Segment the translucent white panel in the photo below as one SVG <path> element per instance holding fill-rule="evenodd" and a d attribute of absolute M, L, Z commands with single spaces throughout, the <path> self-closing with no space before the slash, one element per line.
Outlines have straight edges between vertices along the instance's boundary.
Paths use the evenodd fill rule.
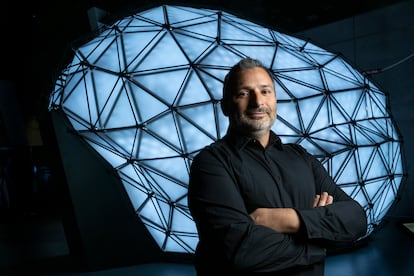
<path fill-rule="evenodd" d="M 201 14 L 194 9 L 188 9 L 179 7 L 171 6 L 167 6 L 167 13 L 169 21 L 169 22 L 172 26 L 179 27 L 180 25 L 179 23 L 187 25 L 190 25 L 202 23 L 206 21 L 206 20 L 210 20 L 212 19 L 205 16 L 211 14 L 209 13 L 205 13 Z"/>
<path fill-rule="evenodd" d="M 377 152 L 376 151 L 374 158 L 373 157 L 372 162 L 369 163 L 369 169 L 363 176 L 364 178 L 369 179 L 373 179 L 388 175 L 388 172 L 383 163 L 380 156 L 379 156 Z"/>
<path fill-rule="evenodd" d="M 379 204 L 378 204 L 380 208 L 375 209 L 375 210 L 379 215 L 376 217 L 382 217 L 387 214 L 386 213 L 385 210 L 388 210 L 390 207 L 394 197 L 395 197 L 395 194 L 393 190 L 389 188 L 385 190 L 384 190 L 382 194 L 382 196 L 378 201 Z M 390 186 L 384 186 L 387 187 L 392 187 Z"/>
<path fill-rule="evenodd" d="M 300 137 L 300 135 L 289 136 L 285 136 L 282 134 L 281 133 L 281 137 L 280 137 L 283 143 L 298 143 L 299 139 L 300 141 L 302 137 Z"/>
<path fill-rule="evenodd" d="M 400 185 L 405 179 L 400 135 L 392 120 L 387 103 L 387 97 L 377 86 L 350 65 L 339 55 L 331 53 L 308 41 L 272 30 L 221 11 L 164 5 L 119 20 L 88 42 L 73 51 L 73 59 L 58 78 L 50 97 L 49 110 L 61 109 L 79 136 L 84 140 L 117 170 L 134 208 L 162 251 L 193 253 L 198 240 L 197 231 L 188 210 L 186 190 L 191 162 L 200 149 L 226 135 L 229 119 L 222 114 L 220 106 L 223 80 L 229 69 L 244 56 L 260 59 L 274 74 L 277 99 L 277 122 L 272 128 L 285 143 L 298 143 L 315 156 L 343 189 L 363 206 L 369 223 L 367 235 L 374 231 L 395 198 Z"/>
<path fill-rule="evenodd" d="M 230 66 L 230 64 L 234 64 L 238 61 L 239 61 L 241 57 L 229 51 L 226 48 L 219 46 L 213 49 L 209 54 L 200 61 L 201 64 L 206 65 L 213 65 L 213 68 L 218 66 L 216 65 L 218 64 L 222 65 L 224 64 L 228 64 L 226 65 Z M 223 73 L 226 74 L 226 72 Z"/>
<path fill-rule="evenodd" d="M 355 133 L 354 131 L 353 143 L 356 145 L 361 146 L 357 149 L 362 149 L 367 147 L 365 146 L 370 146 L 373 142 L 373 141 L 370 136 L 368 136 L 365 132 L 360 130 L 361 129 L 354 129 Z"/>
<path fill-rule="evenodd" d="M 352 152 L 342 152 L 335 155 L 332 159 L 332 169 L 333 177 L 338 184 L 351 183 L 359 183 L 359 176 L 356 169 L 354 156 Z"/>
<path fill-rule="evenodd" d="M 381 190 L 382 190 L 384 186 L 382 180 L 378 180 L 378 181 L 371 182 L 366 184 L 365 186 L 365 190 L 370 198 L 374 198 L 376 197 L 378 192 L 380 192 L 379 194 L 381 194 Z"/>
<path fill-rule="evenodd" d="M 200 128 L 200 126 L 197 126 L 191 123 L 187 120 L 185 118 L 179 117 L 179 122 L 181 130 L 182 130 L 183 134 L 184 141 L 186 145 L 186 150 L 190 152 L 200 149 L 206 145 L 210 144 L 214 141 L 211 137 L 207 136 Z M 206 121 L 205 124 L 212 124 L 215 122 L 213 121 Z M 195 140 L 194 137 L 198 137 Z"/>
<path fill-rule="evenodd" d="M 168 113 L 161 117 L 160 117 L 156 120 L 151 121 L 146 127 L 154 133 L 157 133 L 158 136 L 161 137 L 177 148 L 181 148 L 180 141 L 178 134 L 178 130 L 173 127 L 177 126 L 172 113 Z"/>
<path fill-rule="evenodd" d="M 75 74 L 84 67 L 81 63 L 84 58 L 79 52 L 75 52 L 74 55 L 72 62 L 64 69 L 64 72 L 62 72 L 62 79 L 68 77 L 69 79 L 71 74 Z"/>
<path fill-rule="evenodd" d="M 376 144 L 381 142 L 385 140 L 383 139 L 389 136 L 381 129 L 381 123 L 386 124 L 385 120 L 381 119 L 375 119 L 377 120 L 372 120 L 358 121 L 357 128 L 360 132 L 369 137 L 372 142 Z"/>
<path fill-rule="evenodd" d="M 80 68 L 76 67 L 81 71 L 74 72 L 70 74 L 69 75 L 69 70 L 65 70 L 64 78 L 60 79 L 57 88 L 59 89 L 59 93 L 61 93 L 62 99 L 63 101 L 68 99 L 71 98 L 71 94 L 75 91 L 76 91 L 78 86 L 83 84 L 84 73 L 83 70 L 86 69 L 86 74 L 89 69 L 87 68 Z M 80 92 L 84 94 L 85 97 L 86 95 L 82 89 L 81 88 Z M 74 97 L 78 97 L 80 96 L 76 96 Z"/>
<path fill-rule="evenodd" d="M 101 52 L 95 51 L 90 54 L 92 55 L 88 57 L 88 61 L 92 64 L 100 68 L 104 68 L 110 71 L 115 72 L 120 72 L 124 71 L 126 66 L 124 62 L 125 60 L 123 56 L 125 54 L 120 50 L 121 46 L 121 42 L 119 40 L 119 36 L 117 36 L 111 44 L 107 45 L 107 48 L 104 49 Z"/>
<path fill-rule="evenodd" d="M 223 20 L 220 26 L 221 28 L 220 30 L 221 38 L 224 42 L 229 43 L 229 41 L 251 41 L 249 42 L 258 41 L 263 41 L 256 34 L 247 29 L 242 25 L 236 24 L 233 22 L 231 22 Z"/>
<path fill-rule="evenodd" d="M 77 116 L 88 122 L 90 122 L 91 118 L 90 117 L 90 113 L 87 96 L 87 92 L 79 86 L 77 85 L 71 92 L 69 97 L 65 98 L 63 102 L 65 109 L 77 114 Z M 80 82 L 78 83 L 82 84 L 84 83 Z"/>
<path fill-rule="evenodd" d="M 336 127 L 334 128 L 339 128 L 346 133 L 351 133 L 350 130 L 349 125 L 345 125 L 345 127 L 343 124 L 351 121 L 351 119 L 346 113 L 341 110 L 341 107 L 337 106 L 335 102 L 332 102 L 330 96 L 327 100 L 327 106 L 330 119 L 330 122 Z"/>
<path fill-rule="evenodd" d="M 317 64 L 322 65 L 333 59 L 336 55 L 336 54 L 328 52 L 320 47 L 309 42 L 304 45 L 304 47 L 303 52 L 307 55 L 309 59 L 314 60 Z"/>
<path fill-rule="evenodd" d="M 66 112 L 68 120 L 70 121 L 70 123 L 75 130 L 79 131 L 90 130 L 90 126 L 89 122 L 85 122 L 85 121 L 73 116 L 71 111 L 64 108 L 63 107 L 63 111 Z"/>
<path fill-rule="evenodd" d="M 388 165 L 390 166 L 391 170 L 395 172 L 397 174 L 403 174 L 403 168 L 402 163 L 403 165 L 401 154 L 401 150 L 400 145 L 396 142 L 390 142 L 388 143 L 383 144 L 380 146 L 381 148 L 385 147 L 389 148 L 388 153 L 388 157 L 387 161 L 389 162 Z M 384 150 L 382 151 L 386 152 L 388 151 Z"/>
<path fill-rule="evenodd" d="M 190 233 L 194 232 L 195 228 L 195 224 L 190 215 L 184 213 L 179 209 L 177 207 L 173 213 L 173 222 L 171 225 L 171 230 L 175 232 L 186 232 Z"/>
<path fill-rule="evenodd" d="M 284 118 L 278 115 L 278 122 L 273 125 L 272 128 L 276 133 L 281 134 L 289 135 L 293 135 L 297 134 L 298 130 L 296 126 L 296 128 L 291 125 L 290 122 L 286 122 Z"/>
<path fill-rule="evenodd" d="M 359 166 L 358 167 L 361 175 L 365 173 L 369 168 L 369 164 L 371 161 L 374 155 L 374 152 L 375 148 L 373 147 L 360 147 L 356 149 L 356 154 L 358 158 L 358 162 L 355 164 Z"/>
<path fill-rule="evenodd" d="M 321 94 L 324 89 L 324 85 L 321 78 L 319 70 L 315 69 L 310 70 L 301 70 L 281 73 L 280 76 L 285 76 L 290 79 L 290 83 L 286 78 L 285 82 L 286 84 L 296 97 L 300 98 L 309 96 L 314 95 Z"/>
<path fill-rule="evenodd" d="M 324 129 L 319 130 L 321 131 L 316 132 L 311 135 L 315 140 L 318 144 L 324 147 L 324 142 L 326 143 L 330 143 L 330 145 L 326 145 L 326 146 L 332 148 L 328 151 L 331 153 L 349 146 L 348 144 L 334 129 L 330 128 L 326 128 Z"/>
<path fill-rule="evenodd" d="M 146 221 L 144 222 L 147 226 L 147 228 L 151 235 L 154 239 L 162 251 L 164 251 L 164 249 L 163 244 L 166 237 L 165 236 L 165 230 L 163 229 L 157 228 L 159 227 L 154 228 L 150 221 Z M 172 252 L 174 252 L 173 250 Z"/>
<path fill-rule="evenodd" d="M 189 34 L 192 36 L 182 35 L 176 32 L 175 36 L 183 49 L 183 51 L 188 57 L 191 62 L 195 62 L 199 57 L 213 45 L 215 41 L 214 37 L 208 40 L 204 39 L 194 38 L 194 34 Z"/>
<path fill-rule="evenodd" d="M 78 52 L 79 58 L 80 59 L 82 60 L 86 58 L 87 59 L 92 63 L 96 62 L 95 61 L 99 56 L 101 52 L 111 45 L 116 37 L 116 33 L 113 29 L 110 29 L 106 30 L 99 36 L 87 43 L 86 43 L 80 47 L 76 50 Z"/>
<path fill-rule="evenodd" d="M 235 17 L 228 13 L 222 13 L 222 18 L 224 22 L 228 22 L 230 24 L 237 26 L 242 29 L 251 34 L 253 34 L 259 38 L 259 41 L 273 41 L 273 37 L 268 29 L 263 27 L 263 26 L 250 22 L 244 19 Z"/>
<path fill-rule="evenodd" d="M 127 156 L 132 156 L 135 148 L 136 151 L 138 139 L 137 138 L 137 133 L 140 131 L 135 128 L 128 128 L 130 129 L 125 129 L 114 131 L 108 131 L 105 133 L 110 139 L 113 143 L 114 147 L 123 154 Z"/>
<path fill-rule="evenodd" d="M 166 201 L 164 197 L 161 197 L 157 195 L 156 197 L 157 199 L 157 201 L 156 201 L 159 207 L 160 213 L 157 214 L 161 217 L 162 217 L 163 225 L 163 227 L 168 227 L 168 222 L 170 219 L 173 205 L 172 207 L 170 203 L 171 202 Z M 163 200 L 160 200 L 161 199 Z"/>
<path fill-rule="evenodd" d="M 174 240 L 174 236 L 171 236 L 166 242 L 165 246 L 165 250 L 169 251 L 178 252 L 185 252 L 184 248 L 182 248 L 182 243 L 178 241 Z"/>
<path fill-rule="evenodd" d="M 211 98 L 207 91 L 206 91 L 205 87 L 201 81 L 198 77 L 193 71 L 185 85 L 185 88 L 180 96 L 178 101 L 178 105 L 182 105 L 195 104 L 201 102 L 206 102 L 211 100 Z"/>
<path fill-rule="evenodd" d="M 333 104 L 337 106 L 335 107 L 342 110 L 342 112 L 346 113 L 347 117 L 350 118 L 352 116 L 360 102 L 360 98 L 362 97 L 363 93 L 362 89 L 357 89 L 359 90 L 353 90 L 344 92 L 340 92 L 333 94 L 330 96 L 333 101 Z"/>
<path fill-rule="evenodd" d="M 126 60 L 127 67 L 127 71 L 130 72 L 135 71 L 142 57 L 144 57 L 150 50 L 152 48 L 147 46 L 153 44 L 152 40 L 158 35 L 160 30 L 150 32 L 149 31 L 137 32 L 132 32 L 127 35 L 123 35 L 124 44 L 123 42 L 124 53 L 124 57 Z M 157 28 L 161 29 L 160 27 Z"/>
<path fill-rule="evenodd" d="M 140 207 L 140 216 L 144 219 L 150 221 L 151 223 L 159 226 L 162 227 L 166 225 L 166 223 L 163 216 L 159 216 L 159 214 L 163 214 L 162 213 L 160 209 L 159 202 L 154 197 L 150 197 L 148 201 L 146 201 L 146 203 Z"/>
<path fill-rule="evenodd" d="M 165 22 L 164 18 L 165 18 L 163 11 L 164 10 L 160 7 L 156 7 L 158 8 L 153 8 L 139 13 L 138 16 L 144 18 L 148 21 L 160 24 L 164 24 Z"/>
<path fill-rule="evenodd" d="M 332 60 L 324 66 L 326 72 L 330 72 L 329 73 L 334 75 L 341 76 L 342 79 L 350 81 L 352 80 L 358 83 L 361 83 L 360 79 L 356 78 L 355 77 L 356 74 L 354 69 L 350 68 L 348 64 L 339 56 L 336 57 L 336 58 Z"/>
<path fill-rule="evenodd" d="M 133 186 L 129 183 L 124 181 L 124 187 L 134 208 L 136 210 L 138 210 L 141 206 L 147 199 L 148 197 L 145 192 L 142 191 L 136 188 L 136 186 Z"/>
<path fill-rule="evenodd" d="M 148 94 L 146 91 L 139 89 L 141 88 L 136 88 L 135 91 L 135 102 L 137 106 L 137 110 L 139 110 L 139 116 L 140 122 L 144 121 L 144 122 L 163 112 L 168 109 L 168 106 L 152 95 Z M 146 108 L 150 106 L 152 108 Z"/>
<path fill-rule="evenodd" d="M 133 16 L 134 17 L 128 17 L 123 20 L 120 20 L 112 26 L 116 26 L 116 29 L 123 33 L 144 32 L 145 32 L 163 29 L 159 23 L 152 21 L 145 20 L 145 19 L 141 17 L 137 17 Z"/>
<path fill-rule="evenodd" d="M 275 86 L 276 95 L 277 99 L 278 102 L 290 100 L 292 97 L 292 95 L 288 91 L 284 85 L 282 86 L 281 86 L 279 78 L 277 77 L 278 82 L 274 82 Z"/>
<path fill-rule="evenodd" d="M 146 195 L 147 198 L 147 193 L 150 189 L 150 187 L 147 181 L 147 177 L 143 175 L 136 165 L 130 163 L 126 163 L 121 165 L 118 169 L 118 171 L 125 186 L 126 185 L 130 185 L 134 187 Z"/>
<path fill-rule="evenodd" d="M 311 152 L 315 155 L 324 155 L 325 153 L 325 151 L 322 151 L 321 147 L 319 147 L 317 143 L 311 143 L 308 138 L 307 140 L 306 138 L 304 139 L 303 139 L 298 143 L 306 149 Z"/>
<path fill-rule="evenodd" d="M 179 109 L 179 113 L 186 115 L 186 118 L 197 124 L 200 129 L 204 129 L 210 136 L 216 137 L 216 129 L 215 116 L 213 108 L 214 108 L 213 104 L 209 103 L 207 104 L 197 105 L 190 108 L 185 108 Z M 191 137 L 195 140 L 197 140 L 193 138 L 198 136 L 186 136 L 190 133 L 185 132 L 185 136 Z M 194 130 L 189 130 L 192 131 Z"/>
<path fill-rule="evenodd" d="M 140 143 L 139 153 L 137 158 L 142 159 L 152 159 L 156 158 L 176 156 L 177 154 L 178 153 L 160 141 L 156 139 L 152 136 L 146 133 L 147 132 L 142 132 L 139 143 Z"/>
<path fill-rule="evenodd" d="M 83 132 L 78 133 L 82 138 L 86 139 L 89 143 L 96 144 L 97 146 L 105 148 L 117 153 L 119 151 L 114 150 L 114 146 L 112 145 L 111 141 L 109 141 L 104 133 L 97 133 L 85 131 Z M 118 155 L 122 156 L 121 154 Z"/>
<path fill-rule="evenodd" d="M 161 195 L 166 198 L 166 201 L 173 201 L 173 202 L 177 201 L 177 199 L 182 197 L 186 195 L 187 191 L 186 187 L 179 185 L 175 182 L 170 181 L 172 180 L 167 179 L 159 174 L 150 171 L 147 173 L 149 173 L 154 181 L 154 182 L 158 188 L 156 188 L 157 192 Z"/>
<path fill-rule="evenodd" d="M 200 74 L 202 77 L 204 81 L 203 83 L 207 85 L 208 91 L 211 96 L 213 100 L 221 100 L 222 96 L 222 91 L 223 83 L 221 80 L 225 79 L 224 78 L 224 76 L 227 71 L 223 70 L 212 70 L 206 69 L 206 71 L 214 76 L 208 75 L 204 72 L 205 69 L 203 67 L 203 71 L 200 72 Z"/>
<path fill-rule="evenodd" d="M 275 51 L 275 46 L 267 43 L 258 48 L 256 43 L 251 44 L 253 45 L 232 45 L 232 48 L 241 53 L 252 58 L 259 59 L 263 59 L 263 64 L 268 67 L 270 67 Z"/>
<path fill-rule="evenodd" d="M 93 143 L 89 143 L 90 146 L 97 152 L 113 167 L 117 167 L 125 163 L 126 160 L 118 154 L 112 151 L 102 147 L 98 145 Z"/>
<path fill-rule="evenodd" d="M 188 71 L 186 68 L 182 70 L 161 72 L 157 73 L 155 78 L 153 74 L 143 75 L 139 76 L 138 80 L 148 89 L 155 92 L 157 96 L 162 98 L 164 101 L 170 105 L 172 105 L 176 99 L 177 95 L 184 80 Z"/>
<path fill-rule="evenodd" d="M 325 71 L 324 72 L 324 76 L 326 83 L 327 89 L 331 91 L 338 91 L 349 90 L 359 88 L 363 86 L 359 83 L 355 82 L 348 79 L 343 78 L 343 76 L 337 73 L 338 72 L 333 73 L 327 70 Z"/>
<path fill-rule="evenodd" d="M 179 237 L 182 242 L 182 243 L 179 244 L 183 245 L 184 243 L 186 251 L 180 251 L 183 252 L 191 252 L 193 248 L 195 248 L 198 242 L 198 237 L 197 235 L 191 236 L 183 235 L 179 235 Z M 190 223 L 192 222 L 187 222 Z"/>
<path fill-rule="evenodd" d="M 105 128 L 115 128 L 129 126 L 137 126 L 138 113 L 135 109 L 135 105 L 131 105 L 131 97 L 124 91 L 120 91 L 119 95 L 115 95 L 109 99 L 110 102 L 113 98 L 115 101 L 112 106 L 107 106 L 102 110 L 100 122 L 104 125 Z"/>
<path fill-rule="evenodd" d="M 356 186 L 359 188 L 355 189 L 355 193 L 350 193 L 353 197 L 356 200 L 364 207 L 368 205 L 369 203 L 368 199 L 366 197 L 366 193 L 362 190 L 360 186 Z M 346 192 L 348 187 L 341 187 L 345 190 Z"/>
<path fill-rule="evenodd" d="M 372 97 L 376 95 L 372 93 L 368 94 L 366 94 L 366 97 L 369 97 L 369 99 L 366 99 L 366 103 L 370 118 L 371 117 L 378 117 L 387 116 L 386 107 L 384 100 L 385 95 L 381 95 L 383 96 L 382 98 L 374 97 Z"/>
<path fill-rule="evenodd" d="M 168 32 L 164 32 L 160 40 L 157 41 L 157 43 L 145 57 L 141 62 L 137 68 L 142 71 L 147 70 L 172 67 L 179 65 L 187 64 L 188 61 L 174 40 Z"/>
<path fill-rule="evenodd" d="M 297 129 L 299 130 L 302 129 L 299 119 L 296 112 L 297 112 L 297 108 L 296 103 L 292 101 L 293 102 L 287 102 L 279 103 L 277 106 L 277 111 L 278 117 L 282 118 Z"/>
<path fill-rule="evenodd" d="M 220 136 L 217 138 L 220 138 L 224 136 L 227 131 L 229 123 L 227 118 L 222 112 L 221 107 L 217 108 L 219 109 L 216 113 L 218 117 L 218 120 Z"/>
<path fill-rule="evenodd" d="M 276 41 L 281 43 L 283 47 L 283 45 L 287 45 L 295 47 L 299 49 L 303 48 L 304 45 L 308 43 L 308 42 L 296 37 L 287 34 L 274 31 L 271 30 L 272 35 L 274 36 Z"/>
<path fill-rule="evenodd" d="M 316 121 L 317 127 L 314 128 L 318 129 L 323 128 L 329 125 L 328 119 L 326 111 L 326 108 L 322 108 L 324 100 L 324 96 L 314 97 L 305 99 L 299 102 L 298 104 L 301 120 L 302 118 L 305 130 L 309 127 L 315 117 L 321 117 Z M 323 110 L 321 114 L 318 113 Z"/>
<path fill-rule="evenodd" d="M 200 18 L 200 20 L 204 20 L 203 24 L 179 24 L 179 29 L 174 30 L 175 35 L 176 34 L 183 34 L 187 36 L 208 41 L 214 41 L 218 34 L 217 31 L 217 25 L 216 16 L 213 17 L 210 17 Z"/>
<path fill-rule="evenodd" d="M 311 137 L 317 145 L 327 153 L 334 154 L 337 152 L 339 152 L 348 148 L 350 146 L 337 142 L 338 141 L 321 140 L 318 135 L 320 133 L 315 133 L 311 135 Z"/>
<path fill-rule="evenodd" d="M 307 60 L 296 53 L 292 51 L 282 47 L 279 47 L 277 50 L 274 64 L 272 68 L 277 70 L 286 69 L 309 68 L 313 65 Z"/>
<path fill-rule="evenodd" d="M 182 183 L 188 183 L 188 168 L 184 159 L 180 157 L 176 157 L 172 158 L 169 158 L 153 160 L 142 160 L 140 163 L 144 166 L 150 167 L 151 169 L 163 174 L 167 177 L 174 179 Z"/>
<path fill-rule="evenodd" d="M 328 102 L 326 98 L 323 98 L 321 102 L 319 108 L 320 109 L 315 109 L 315 119 L 312 123 L 309 132 L 312 133 L 316 132 L 320 129 L 326 128 L 331 126 L 331 113 L 330 115 L 328 111 L 329 111 Z M 306 119 L 306 112 L 301 114 L 305 114 L 304 116 Z M 311 109 L 309 109 L 308 114 L 309 114 L 311 113 L 309 113 Z M 307 117 L 311 117 L 312 116 L 308 115 Z"/>

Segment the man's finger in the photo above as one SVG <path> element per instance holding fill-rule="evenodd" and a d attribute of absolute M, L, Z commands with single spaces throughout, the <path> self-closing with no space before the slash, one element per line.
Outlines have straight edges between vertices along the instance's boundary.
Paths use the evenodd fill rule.
<path fill-rule="evenodd" d="M 313 204 L 313 208 L 317 207 L 319 203 L 320 195 L 318 194 L 316 195 L 315 195 Z"/>
<path fill-rule="evenodd" d="M 326 205 L 332 204 L 333 202 L 333 196 L 329 195 L 326 202 Z"/>

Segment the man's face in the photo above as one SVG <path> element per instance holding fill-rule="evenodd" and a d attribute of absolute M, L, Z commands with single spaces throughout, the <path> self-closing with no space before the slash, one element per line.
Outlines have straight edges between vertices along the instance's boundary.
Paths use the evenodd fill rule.
<path fill-rule="evenodd" d="M 233 94 L 230 101 L 226 104 L 227 108 L 227 115 L 229 116 L 230 124 L 234 127 L 244 132 L 250 133 L 270 130 L 276 118 L 276 95 L 273 81 L 268 74 L 263 68 L 257 67 L 256 68 L 248 69 L 237 73 L 236 79 L 234 85 Z"/>

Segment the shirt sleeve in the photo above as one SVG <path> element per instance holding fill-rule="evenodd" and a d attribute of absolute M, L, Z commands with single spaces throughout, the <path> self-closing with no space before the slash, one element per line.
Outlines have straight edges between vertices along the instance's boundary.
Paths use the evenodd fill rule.
<path fill-rule="evenodd" d="M 233 173 L 230 158 L 223 156 L 218 157 L 216 154 L 204 149 L 194 160 L 191 167 L 188 195 L 188 202 L 191 213 L 197 226 L 199 241 L 196 254 L 199 264 L 206 267 L 210 266 L 229 265 L 232 269 L 237 270 L 263 272 L 280 270 L 296 266 L 306 266 L 320 261 L 325 258 L 325 250 L 323 246 L 299 239 L 293 235 L 279 233 L 266 227 L 254 224 L 247 211 L 242 196 L 237 185 L 237 175 Z M 304 215 L 306 221 L 313 222 L 312 216 Z M 314 229 L 311 224 L 310 230 Z"/>
<path fill-rule="evenodd" d="M 320 240 L 324 245 L 333 247 L 337 246 L 346 247 L 352 246 L 354 242 L 366 234 L 367 228 L 367 220 L 365 212 L 359 203 L 346 194 L 332 179 L 320 162 L 314 157 L 308 153 L 304 152 L 312 167 L 316 192 L 320 194 L 325 191 L 332 195 L 334 199 L 332 204 L 325 206 L 302 210 L 297 210 L 302 222 L 303 232 L 309 240 Z"/>

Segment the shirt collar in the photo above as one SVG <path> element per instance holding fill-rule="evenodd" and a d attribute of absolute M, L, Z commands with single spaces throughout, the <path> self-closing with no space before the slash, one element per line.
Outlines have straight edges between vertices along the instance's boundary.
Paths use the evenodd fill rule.
<path fill-rule="evenodd" d="M 240 150 L 247 146 L 246 145 L 255 140 L 256 139 L 254 139 L 234 130 L 232 130 L 228 132 L 224 138 L 225 139 L 231 144 L 235 146 L 235 147 Z M 271 130 L 270 132 L 270 136 L 269 143 L 268 147 L 275 146 L 279 149 L 282 149 L 282 143 L 280 137 L 278 136 Z"/>

